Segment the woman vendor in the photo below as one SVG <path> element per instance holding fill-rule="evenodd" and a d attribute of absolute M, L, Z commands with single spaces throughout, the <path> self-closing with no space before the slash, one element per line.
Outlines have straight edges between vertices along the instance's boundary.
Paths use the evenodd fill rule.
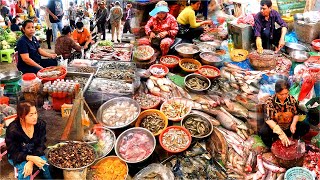
<path fill-rule="evenodd" d="M 45 144 L 46 140 L 46 124 L 43 120 L 38 120 L 38 116 L 37 111 L 35 105 L 31 102 L 25 101 L 19 103 L 17 109 L 17 119 L 11 123 L 8 127 L 6 131 L 6 135 L 5 140 L 7 148 L 8 154 L 8 159 L 9 163 L 16 167 L 18 171 L 18 179 L 29 179 L 35 165 L 42 170 L 43 177 L 47 179 L 52 179 L 48 166 L 44 151 L 46 148 Z"/>
<path fill-rule="evenodd" d="M 179 15 L 177 18 L 177 20 L 179 27 L 178 37 L 183 38 L 181 39 L 186 40 L 191 43 L 194 38 L 198 38 L 204 31 L 204 28 L 200 26 L 207 24 L 212 24 L 212 21 L 210 20 L 203 21 L 199 23 L 196 22 L 196 18 L 195 11 L 199 10 L 201 3 L 201 1 L 199 0 L 190 0 L 190 5 L 185 8 Z"/>
<path fill-rule="evenodd" d="M 289 89 L 290 87 L 287 81 L 281 79 L 276 82 L 275 86 L 275 90 L 276 94 L 269 98 L 266 103 L 265 114 L 265 121 L 259 131 L 259 135 L 260 135 L 264 143 L 269 147 L 271 147 L 272 143 L 279 138 L 284 146 L 290 146 L 290 141 L 288 137 L 292 137 L 296 139 L 301 137 L 308 133 L 310 126 L 304 122 L 297 121 L 299 120 L 298 111 L 298 103 L 291 94 L 289 96 Z"/>
<path fill-rule="evenodd" d="M 178 30 L 178 25 L 176 19 L 172 15 L 167 12 L 169 12 L 168 5 L 165 1 L 159 1 L 156 5 L 154 9 L 148 15 L 152 16 L 145 26 L 145 32 L 148 36 L 151 43 L 154 46 L 160 47 L 162 54 L 162 55 L 166 55 L 168 52 L 170 47 L 174 42 L 176 34 L 177 36 Z"/>
<path fill-rule="evenodd" d="M 65 26 L 62 30 L 62 34 L 61 36 L 57 38 L 55 48 L 55 53 L 58 55 L 62 55 L 64 59 L 68 59 L 71 57 L 72 51 L 73 49 L 78 52 L 81 52 L 81 45 L 80 47 L 77 43 L 76 45 L 75 41 L 71 38 L 71 34 L 72 30 L 71 26 Z"/>
<path fill-rule="evenodd" d="M 37 73 L 40 69 L 51 66 L 57 66 L 57 61 L 52 59 L 54 59 L 55 59 L 57 55 L 45 52 L 41 47 L 40 49 L 40 45 L 39 43 L 34 35 L 35 33 L 35 29 L 33 21 L 29 20 L 27 20 L 23 22 L 22 27 L 22 31 L 24 35 L 19 39 L 17 43 L 18 58 L 17 69 L 23 73 Z M 41 55 L 46 57 L 51 58 L 51 59 L 41 59 Z"/>

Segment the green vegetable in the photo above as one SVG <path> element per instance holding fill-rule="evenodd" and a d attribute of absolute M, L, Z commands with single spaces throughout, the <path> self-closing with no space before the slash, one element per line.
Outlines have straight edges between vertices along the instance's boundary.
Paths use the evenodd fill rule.
<path fill-rule="evenodd" d="M 98 44 L 98 46 L 113 46 L 113 43 L 111 41 L 107 40 L 105 41 L 100 41 Z"/>

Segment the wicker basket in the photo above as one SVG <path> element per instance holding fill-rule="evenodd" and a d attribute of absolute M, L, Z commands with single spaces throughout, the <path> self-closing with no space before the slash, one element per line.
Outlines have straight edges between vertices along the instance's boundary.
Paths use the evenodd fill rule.
<path fill-rule="evenodd" d="M 246 60 L 246 59 L 248 55 L 249 54 L 247 50 L 241 49 L 235 49 L 230 52 L 230 56 L 232 60 L 232 61 L 239 62 Z"/>
<path fill-rule="evenodd" d="M 257 53 L 257 51 L 254 51 L 250 53 L 248 57 L 251 65 L 255 70 L 270 70 L 275 68 L 277 63 L 277 55 L 272 52 L 274 51 L 268 50 L 263 50 L 265 51 L 261 54 Z"/>

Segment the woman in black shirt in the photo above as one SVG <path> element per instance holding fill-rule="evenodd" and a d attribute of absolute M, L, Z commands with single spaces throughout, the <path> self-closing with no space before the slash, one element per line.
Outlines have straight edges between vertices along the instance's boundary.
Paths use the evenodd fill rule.
<path fill-rule="evenodd" d="M 46 124 L 43 120 L 38 120 L 38 116 L 37 111 L 35 105 L 31 102 L 26 101 L 18 104 L 17 110 L 17 119 L 11 123 L 7 129 L 6 134 L 5 140 L 8 151 L 8 155 L 9 163 L 16 167 L 18 170 L 18 179 L 30 179 L 30 175 L 32 174 L 33 168 L 34 165 L 43 170 L 43 174 L 44 178 L 51 179 L 51 175 L 48 166 L 44 151 L 46 148 L 45 144 L 46 140 Z"/>

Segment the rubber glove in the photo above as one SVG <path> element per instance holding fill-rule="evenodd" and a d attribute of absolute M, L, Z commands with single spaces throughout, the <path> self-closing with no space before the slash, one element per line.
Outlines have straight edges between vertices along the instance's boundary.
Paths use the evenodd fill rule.
<path fill-rule="evenodd" d="M 262 41 L 261 37 L 257 37 L 256 40 L 257 52 L 260 54 L 264 53 L 263 52 Z"/>
<path fill-rule="evenodd" d="M 273 128 L 273 133 L 275 133 L 279 135 L 279 139 L 280 139 L 283 145 L 287 147 L 290 146 L 290 141 L 286 135 L 280 127 L 281 126 L 277 125 Z"/>

